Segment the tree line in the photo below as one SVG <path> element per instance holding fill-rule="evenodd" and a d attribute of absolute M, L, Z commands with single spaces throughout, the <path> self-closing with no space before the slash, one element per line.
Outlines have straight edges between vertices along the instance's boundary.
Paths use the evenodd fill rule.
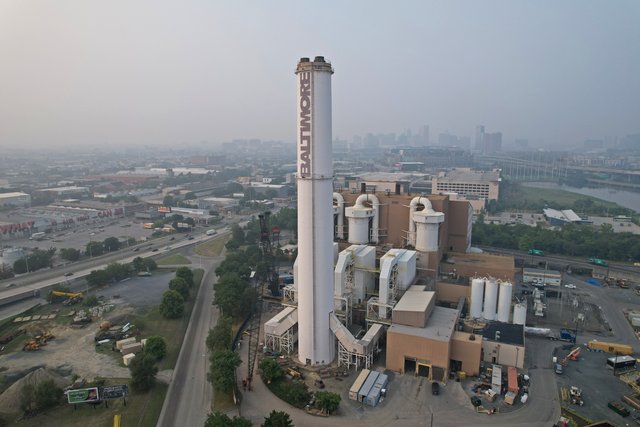
<path fill-rule="evenodd" d="M 640 260 L 640 236 L 628 232 L 620 233 L 614 233 L 611 225 L 607 224 L 597 227 L 584 224 L 567 224 L 558 229 L 548 229 L 540 226 L 532 227 L 523 224 L 507 225 L 485 224 L 481 216 L 473 226 L 472 237 L 473 244 L 511 249 L 524 250 L 537 249 L 552 253 L 584 257 L 593 257 L 617 261 L 627 261 Z"/>

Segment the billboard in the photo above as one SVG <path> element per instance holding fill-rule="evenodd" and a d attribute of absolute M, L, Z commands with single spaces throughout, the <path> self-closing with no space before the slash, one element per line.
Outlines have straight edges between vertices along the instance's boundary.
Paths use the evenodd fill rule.
<path fill-rule="evenodd" d="M 114 385 L 112 386 L 105 386 L 100 389 L 100 396 L 102 400 L 120 398 L 128 396 L 128 385 Z"/>
<path fill-rule="evenodd" d="M 88 402 L 96 402 L 100 400 L 99 398 L 98 387 L 91 387 L 93 388 L 75 389 L 69 390 L 66 392 L 68 400 L 68 403 L 73 404 Z"/>
<path fill-rule="evenodd" d="M 158 212 L 165 213 L 171 213 L 171 207 L 161 206 L 159 207 L 158 208 Z"/>

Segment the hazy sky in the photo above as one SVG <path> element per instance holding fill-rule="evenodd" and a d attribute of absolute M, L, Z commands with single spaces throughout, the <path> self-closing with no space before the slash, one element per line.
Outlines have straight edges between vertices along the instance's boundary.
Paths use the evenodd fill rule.
<path fill-rule="evenodd" d="M 395 132 L 430 124 L 432 140 L 441 130 L 472 137 L 476 123 L 485 125 L 487 131 L 502 131 L 506 140 L 523 137 L 562 147 L 587 139 L 640 131 L 640 0 L 592 1 L 392 1 L 275 1 L 151 0 L 0 0 L 0 147 L 25 147 L 91 144 L 157 144 L 221 142 L 236 138 L 295 140 L 295 65 L 300 56 L 323 55 L 333 63 L 333 135 L 349 139 L 355 134 Z"/>

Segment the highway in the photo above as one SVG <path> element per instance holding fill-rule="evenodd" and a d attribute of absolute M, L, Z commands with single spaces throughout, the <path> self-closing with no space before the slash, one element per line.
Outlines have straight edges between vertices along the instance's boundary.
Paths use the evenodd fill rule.
<path fill-rule="evenodd" d="M 552 263 L 590 268 L 608 269 L 610 271 L 618 271 L 640 275 L 640 267 L 635 267 L 629 263 L 615 262 L 608 262 L 609 266 L 605 267 L 597 266 L 588 262 L 586 257 L 573 257 L 561 255 L 551 255 L 547 254 L 543 257 L 531 255 L 524 251 L 491 247 L 479 246 L 479 248 L 488 253 L 512 255 L 519 258 L 541 262 L 548 261 L 546 262 Z"/>
<path fill-rule="evenodd" d="M 4 281 L 4 289 L 0 290 L 0 305 L 39 295 L 41 289 L 46 289 L 57 284 L 66 282 L 70 280 L 87 276 L 91 271 L 105 268 L 112 262 L 129 263 L 137 257 L 149 257 L 164 256 L 174 251 L 206 241 L 217 236 L 208 236 L 204 234 L 196 237 L 192 240 L 182 239 L 172 241 L 167 237 L 136 246 L 141 249 L 137 252 L 131 249 L 123 249 L 110 254 L 73 263 L 61 268 L 52 269 L 26 274 L 18 278 L 9 279 Z M 69 277 L 64 275 L 72 273 Z"/>
<path fill-rule="evenodd" d="M 207 374 L 209 367 L 208 354 L 205 342 L 208 332 L 216 323 L 218 319 L 218 309 L 212 306 L 213 284 L 216 280 L 214 270 L 224 258 L 224 255 L 214 258 L 206 258 L 205 274 L 197 296 L 196 301 L 177 362 L 172 375 L 170 385 L 156 427 L 191 426 L 203 426 L 207 416 L 211 409 L 213 398 L 213 390 L 211 385 L 207 380 Z"/>

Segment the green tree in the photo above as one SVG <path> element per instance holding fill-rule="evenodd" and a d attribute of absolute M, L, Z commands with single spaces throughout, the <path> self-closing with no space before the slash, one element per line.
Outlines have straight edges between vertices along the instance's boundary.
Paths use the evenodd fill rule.
<path fill-rule="evenodd" d="M 76 261 L 80 258 L 81 252 L 80 254 L 80 250 L 73 248 L 64 248 L 60 249 L 60 257 L 68 261 Z"/>
<path fill-rule="evenodd" d="M 44 381 L 40 383 L 35 387 L 35 391 L 34 396 L 37 409 L 40 410 L 46 409 L 54 406 L 60 403 L 63 393 L 62 389 L 56 386 L 53 380 L 49 379 Z"/>
<path fill-rule="evenodd" d="M 176 206 L 176 202 L 173 196 L 169 195 L 166 195 L 163 200 L 163 205 L 167 207 L 172 207 Z"/>
<path fill-rule="evenodd" d="M 113 280 L 118 281 L 125 279 L 131 275 L 131 270 L 129 264 L 122 264 L 114 262 L 108 265 L 105 270 L 106 274 Z"/>
<path fill-rule="evenodd" d="M 233 240 L 240 244 L 244 243 L 245 236 L 244 232 L 241 227 L 237 224 L 233 224 L 231 229 L 232 233 L 232 240 Z"/>
<path fill-rule="evenodd" d="M 102 255 L 104 252 L 104 248 L 103 243 L 95 241 L 91 241 L 86 245 L 86 249 L 85 253 L 91 257 L 96 256 Z"/>
<path fill-rule="evenodd" d="M 288 413 L 281 411 L 272 410 L 268 417 L 265 417 L 265 420 L 261 427 L 293 427 L 293 423 Z"/>
<path fill-rule="evenodd" d="M 341 396 L 336 393 L 325 391 L 319 391 L 315 393 L 316 402 L 316 406 L 324 412 L 328 414 L 335 412 L 339 406 L 341 400 Z"/>
<path fill-rule="evenodd" d="M 177 292 L 182 296 L 185 301 L 189 298 L 190 289 L 189 286 L 185 280 L 179 277 L 175 277 L 169 281 L 169 289 L 173 290 Z"/>
<path fill-rule="evenodd" d="M 188 285 L 191 289 L 194 285 L 194 279 L 193 272 L 190 268 L 186 267 L 178 267 L 175 272 L 175 276 L 184 280 Z"/>
<path fill-rule="evenodd" d="M 277 361 L 271 358 L 264 358 L 260 363 L 259 367 L 262 372 L 262 377 L 265 382 L 269 384 L 273 381 L 278 379 L 282 377 L 283 373 L 283 369 L 277 362 Z"/>
<path fill-rule="evenodd" d="M 94 307 L 98 305 L 99 303 L 98 299 L 96 295 L 91 295 L 84 299 L 83 304 L 84 306 L 89 307 Z"/>
<path fill-rule="evenodd" d="M 157 361 L 162 359 L 166 354 L 167 351 L 166 344 L 163 338 L 159 336 L 152 336 L 147 338 L 146 343 L 144 347 L 144 353 L 152 357 Z"/>
<path fill-rule="evenodd" d="M 232 330 L 232 319 L 227 316 L 221 316 L 215 326 L 209 332 L 206 341 L 207 348 L 212 352 L 230 349 L 233 341 Z"/>
<path fill-rule="evenodd" d="M 107 237 L 103 242 L 104 249 L 108 252 L 115 251 L 119 249 L 120 249 L 120 241 L 115 237 Z"/>
<path fill-rule="evenodd" d="M 132 262 L 132 266 L 135 272 L 146 271 L 146 265 L 145 260 L 141 257 L 137 256 L 139 257 L 134 258 Z"/>
<path fill-rule="evenodd" d="M 86 278 L 87 283 L 91 286 L 96 286 L 103 285 L 111 281 L 111 277 L 109 275 L 106 270 L 94 270 L 89 273 Z"/>
<path fill-rule="evenodd" d="M 241 364 L 241 360 L 238 354 L 230 350 L 222 350 L 212 353 L 210 360 L 210 368 L 209 379 L 216 390 L 223 392 L 231 392 L 235 383 L 235 369 Z"/>
<path fill-rule="evenodd" d="M 196 200 L 197 198 L 196 194 L 193 192 L 189 192 L 185 194 L 184 199 L 185 200 Z"/>
<path fill-rule="evenodd" d="M 156 367 L 154 358 L 143 352 L 136 355 L 130 363 L 129 367 L 131 374 L 131 379 L 130 386 L 136 391 L 145 392 L 151 389 L 155 384 L 155 377 L 159 369 Z"/>
<path fill-rule="evenodd" d="M 159 307 L 160 313 L 166 318 L 178 318 L 182 316 L 184 312 L 184 300 L 182 296 L 177 292 L 173 290 L 168 290 L 163 293 L 161 303 Z"/>
<path fill-rule="evenodd" d="M 252 425 L 251 421 L 245 418 L 237 416 L 234 416 L 233 419 L 229 418 L 226 414 L 217 411 L 209 414 L 205 422 L 204 427 L 251 427 Z"/>
<path fill-rule="evenodd" d="M 153 258 L 149 257 L 147 258 L 145 258 L 144 261 L 146 268 L 149 271 L 155 271 L 158 267 L 156 262 Z"/>

